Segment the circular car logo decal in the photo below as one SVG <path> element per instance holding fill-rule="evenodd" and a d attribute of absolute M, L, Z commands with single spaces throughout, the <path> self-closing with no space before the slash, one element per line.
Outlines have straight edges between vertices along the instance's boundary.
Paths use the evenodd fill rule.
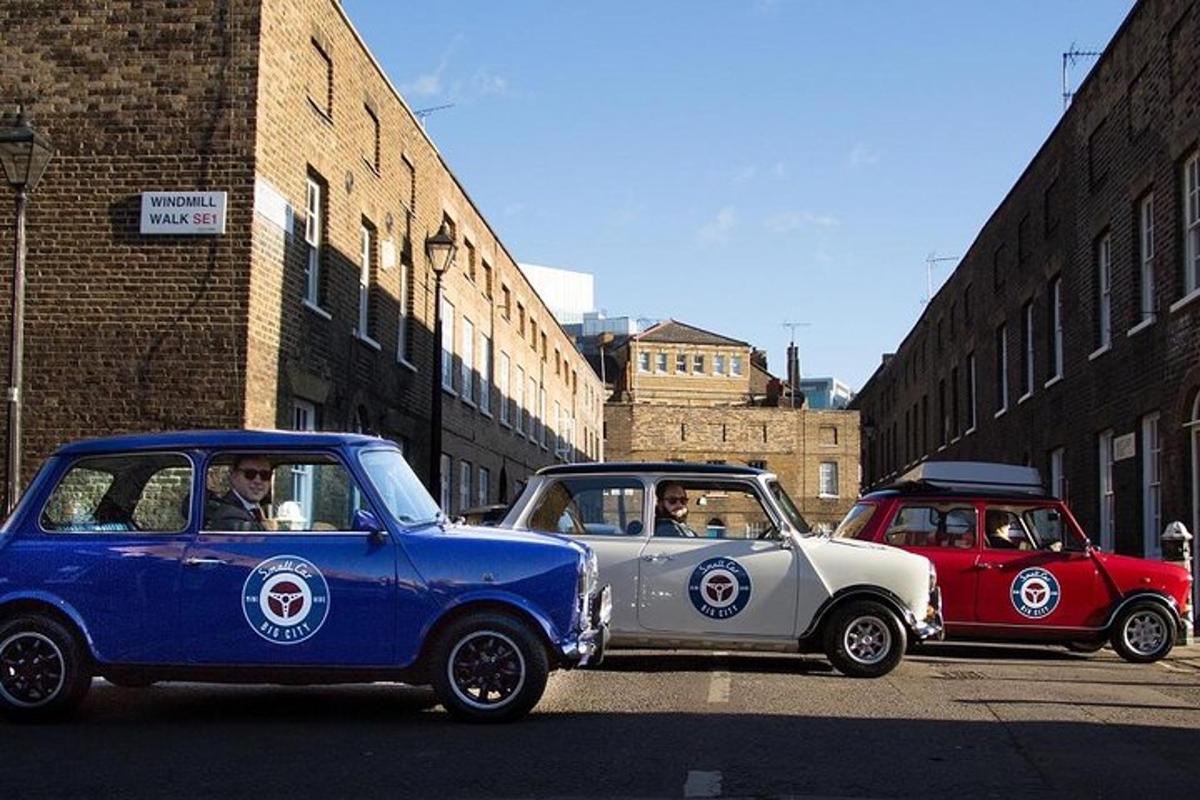
<path fill-rule="evenodd" d="M 264 560 L 252 570 L 243 587 L 242 598 L 243 611 L 247 622 L 258 635 L 269 642 L 286 645 L 299 643 L 316 634 L 327 617 L 329 605 L 329 591 L 325 579 L 319 570 L 308 560 L 297 556 L 281 555 Z"/>
<path fill-rule="evenodd" d="M 713 619 L 728 619 L 742 611 L 748 603 L 751 595 L 751 581 L 745 569 L 735 560 L 724 558 L 713 558 L 700 563 L 692 573 L 688 583 L 689 596 L 694 607 L 702 614 Z"/>
<path fill-rule="evenodd" d="M 1013 605 L 1017 612 L 1028 618 L 1037 619 L 1047 616 L 1053 612 L 1059 603 L 1061 595 L 1059 581 L 1049 572 L 1040 568 L 1028 568 L 1021 571 L 1013 581 L 1010 594 Z"/>

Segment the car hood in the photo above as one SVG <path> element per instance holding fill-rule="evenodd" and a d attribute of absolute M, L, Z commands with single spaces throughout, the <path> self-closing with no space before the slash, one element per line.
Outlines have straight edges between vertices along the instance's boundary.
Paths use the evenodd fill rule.
<path fill-rule="evenodd" d="M 458 538 L 469 538 L 474 541 L 485 542 L 502 542 L 506 543 L 521 542 L 562 547 L 581 553 L 588 551 L 585 546 L 563 535 L 490 526 L 475 526 L 459 524 L 446 524 L 443 530 L 446 535 Z"/>
<path fill-rule="evenodd" d="M 1093 551 L 1094 556 L 1123 591 L 1154 585 L 1159 586 L 1165 583 L 1186 583 L 1190 576 L 1186 569 L 1177 564 L 1132 556 Z"/>

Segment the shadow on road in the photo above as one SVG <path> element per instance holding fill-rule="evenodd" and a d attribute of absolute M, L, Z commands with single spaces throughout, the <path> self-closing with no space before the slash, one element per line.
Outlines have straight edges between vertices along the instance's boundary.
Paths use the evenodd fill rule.
<path fill-rule="evenodd" d="M 735 673 L 830 674 L 835 674 L 833 667 L 820 656 L 803 656 L 786 654 L 772 655 L 753 653 L 682 652 L 676 651 L 647 652 L 609 652 L 601 665 L 587 668 L 594 671 L 656 673 L 685 672 L 711 672 L 717 670 Z"/>

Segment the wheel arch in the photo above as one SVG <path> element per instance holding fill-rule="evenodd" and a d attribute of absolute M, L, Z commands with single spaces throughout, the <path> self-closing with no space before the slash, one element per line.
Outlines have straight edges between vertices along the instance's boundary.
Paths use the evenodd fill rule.
<path fill-rule="evenodd" d="M 873 600 L 881 603 L 893 613 L 907 634 L 914 634 L 914 624 L 911 620 L 911 614 L 898 596 L 883 587 L 868 585 L 857 585 L 840 589 L 824 601 L 805 630 L 799 636 L 801 642 L 820 639 L 826 623 L 837 609 L 857 600 Z"/>
<path fill-rule="evenodd" d="M 1140 603 L 1147 602 L 1157 604 L 1167 611 L 1177 630 L 1182 630 L 1183 622 L 1177 605 L 1174 599 L 1168 595 L 1154 590 L 1147 589 L 1134 592 L 1124 597 L 1113 608 L 1103 627 L 1105 633 L 1111 633 L 1113 626 L 1124 611 L 1129 608 Z"/>
<path fill-rule="evenodd" d="M 552 637 L 552 627 L 549 622 L 539 617 L 536 613 L 520 604 L 496 597 L 480 597 L 461 602 L 447 609 L 431 623 L 424 635 L 414 666 L 423 672 L 426 668 L 434 645 L 444 629 L 463 618 L 478 613 L 496 613 L 510 616 L 528 625 L 535 634 L 545 650 L 551 665 L 558 664 L 558 659 Z"/>
<path fill-rule="evenodd" d="M 80 615 L 72 608 L 53 598 L 35 595 L 11 597 L 0 600 L 0 623 L 24 614 L 38 614 L 49 617 L 62 624 L 78 638 L 90 656 L 95 658 L 91 637 Z"/>

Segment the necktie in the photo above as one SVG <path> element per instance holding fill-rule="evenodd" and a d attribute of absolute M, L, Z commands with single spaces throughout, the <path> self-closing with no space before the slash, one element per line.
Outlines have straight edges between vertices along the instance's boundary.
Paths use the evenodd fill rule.
<path fill-rule="evenodd" d="M 250 509 L 251 515 L 255 521 L 260 522 L 264 521 L 264 516 L 261 508 L 256 505 Z"/>

